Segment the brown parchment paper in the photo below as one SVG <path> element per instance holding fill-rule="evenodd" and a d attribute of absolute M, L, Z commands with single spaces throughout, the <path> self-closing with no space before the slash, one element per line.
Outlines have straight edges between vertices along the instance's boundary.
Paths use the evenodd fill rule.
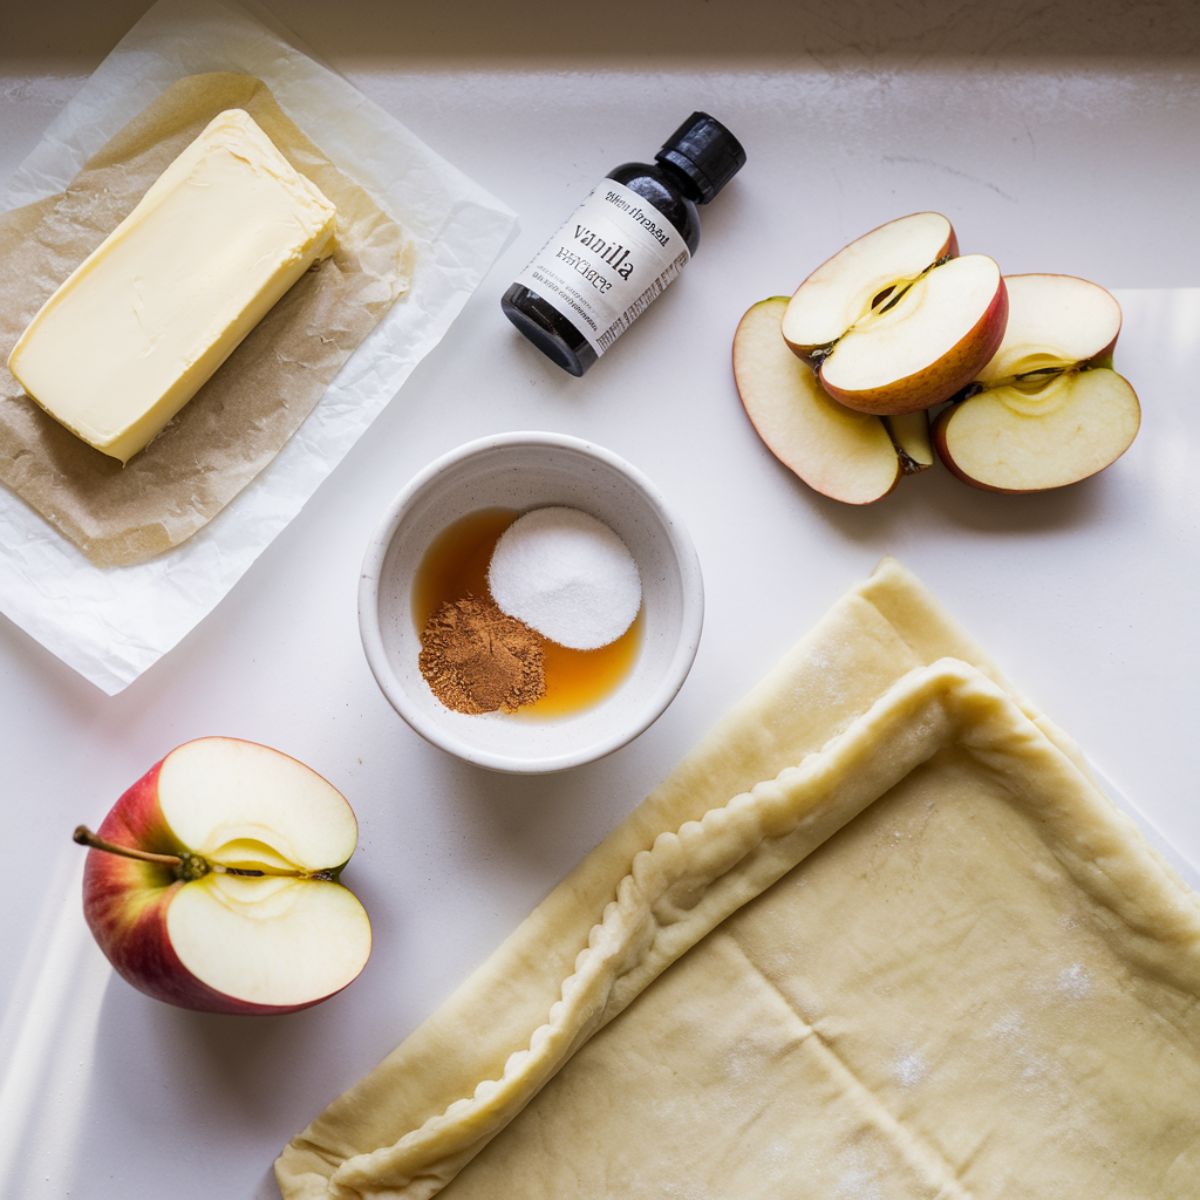
<path fill-rule="evenodd" d="M 91 158 L 65 192 L 0 216 L 0 480 L 103 568 L 141 562 L 187 540 L 217 514 L 266 467 L 310 413 L 346 360 L 409 286 L 412 252 L 404 232 L 286 117 L 263 82 L 244 74 L 212 73 L 181 78 Z M 217 113 L 233 106 L 248 111 L 297 170 L 309 177 L 338 208 L 335 254 L 301 279 L 275 306 L 158 438 L 124 467 L 79 440 L 33 403 L 3 364 L 22 331 L 52 292 L 127 214 L 166 167 Z"/>

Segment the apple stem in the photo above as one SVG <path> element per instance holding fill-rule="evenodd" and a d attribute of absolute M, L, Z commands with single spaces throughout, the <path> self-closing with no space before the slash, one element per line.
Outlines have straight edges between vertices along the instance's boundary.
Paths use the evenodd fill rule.
<path fill-rule="evenodd" d="M 177 855 L 156 853 L 119 845 L 101 838 L 83 825 L 78 825 L 74 831 L 73 840 L 78 844 L 101 851 L 136 860 L 174 867 L 182 867 L 183 859 Z"/>

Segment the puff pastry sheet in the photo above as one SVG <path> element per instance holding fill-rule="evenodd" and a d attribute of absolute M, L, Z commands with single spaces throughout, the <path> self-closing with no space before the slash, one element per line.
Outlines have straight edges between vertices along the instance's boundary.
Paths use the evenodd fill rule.
<path fill-rule="evenodd" d="M 903 568 L 890 561 L 847 597 L 639 808 L 561 884 L 432 1018 L 284 1149 L 275 1170 L 285 1200 L 556 1200 L 609 1197 L 636 1200 L 1190 1200 L 1200 1196 L 1200 904 L 1096 787 L 1071 742 L 1019 696 Z"/>

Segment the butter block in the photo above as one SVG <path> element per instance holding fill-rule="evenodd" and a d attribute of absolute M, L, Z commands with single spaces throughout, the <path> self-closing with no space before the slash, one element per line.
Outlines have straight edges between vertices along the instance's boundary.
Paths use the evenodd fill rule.
<path fill-rule="evenodd" d="M 60 423 L 96 449 L 124 463 L 145 447 L 195 394 L 270 309 L 314 262 L 331 253 L 337 210 L 318 188 L 293 168 L 246 111 L 233 108 L 219 114 L 165 170 L 130 213 L 49 298 L 12 349 L 7 365 L 27 393 Z"/>

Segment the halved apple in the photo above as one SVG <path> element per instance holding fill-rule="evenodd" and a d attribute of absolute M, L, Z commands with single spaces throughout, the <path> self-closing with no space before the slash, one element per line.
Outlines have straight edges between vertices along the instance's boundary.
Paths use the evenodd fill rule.
<path fill-rule="evenodd" d="M 100 947 L 123 978 L 153 997 L 185 1007 L 225 1013 L 280 1013 L 312 1005 L 345 987 L 363 968 L 371 948 L 370 924 L 361 903 L 336 879 L 357 845 L 357 822 L 345 798 L 321 776 L 288 755 L 258 744 L 222 736 L 193 740 L 172 751 L 124 793 L 95 834 L 80 826 L 75 839 L 90 848 L 84 876 L 84 915 Z"/>
<path fill-rule="evenodd" d="M 847 410 L 829 397 L 821 388 L 812 369 L 791 352 L 781 336 L 781 321 L 789 302 L 787 297 L 773 297 L 754 304 L 742 317 L 733 340 L 733 372 L 743 407 L 763 442 L 779 460 L 815 490 L 835 500 L 857 505 L 872 503 L 891 491 L 903 473 L 900 458 L 882 419 Z"/>
<path fill-rule="evenodd" d="M 896 219 L 859 238 L 817 268 L 795 291 L 783 319 L 783 336 L 794 352 L 818 368 L 821 385 L 844 406 L 877 415 L 902 414 L 928 408 L 951 397 L 974 379 L 995 352 L 1006 328 L 1007 300 L 1004 281 L 995 261 L 984 255 L 957 256 L 957 242 L 951 223 L 939 213 L 925 212 Z"/>
<path fill-rule="evenodd" d="M 1104 288 L 1079 278 L 1061 275 L 1032 274 L 1007 277 L 1010 311 L 1007 332 L 993 359 L 982 369 L 962 400 L 943 411 L 935 425 L 935 442 L 942 461 L 961 480 L 987 490 L 1019 494 L 1062 487 L 1096 474 L 1122 455 L 1136 436 L 1140 423 L 1140 404 L 1132 386 L 1111 368 L 1111 354 L 1121 327 L 1120 305 Z"/>

